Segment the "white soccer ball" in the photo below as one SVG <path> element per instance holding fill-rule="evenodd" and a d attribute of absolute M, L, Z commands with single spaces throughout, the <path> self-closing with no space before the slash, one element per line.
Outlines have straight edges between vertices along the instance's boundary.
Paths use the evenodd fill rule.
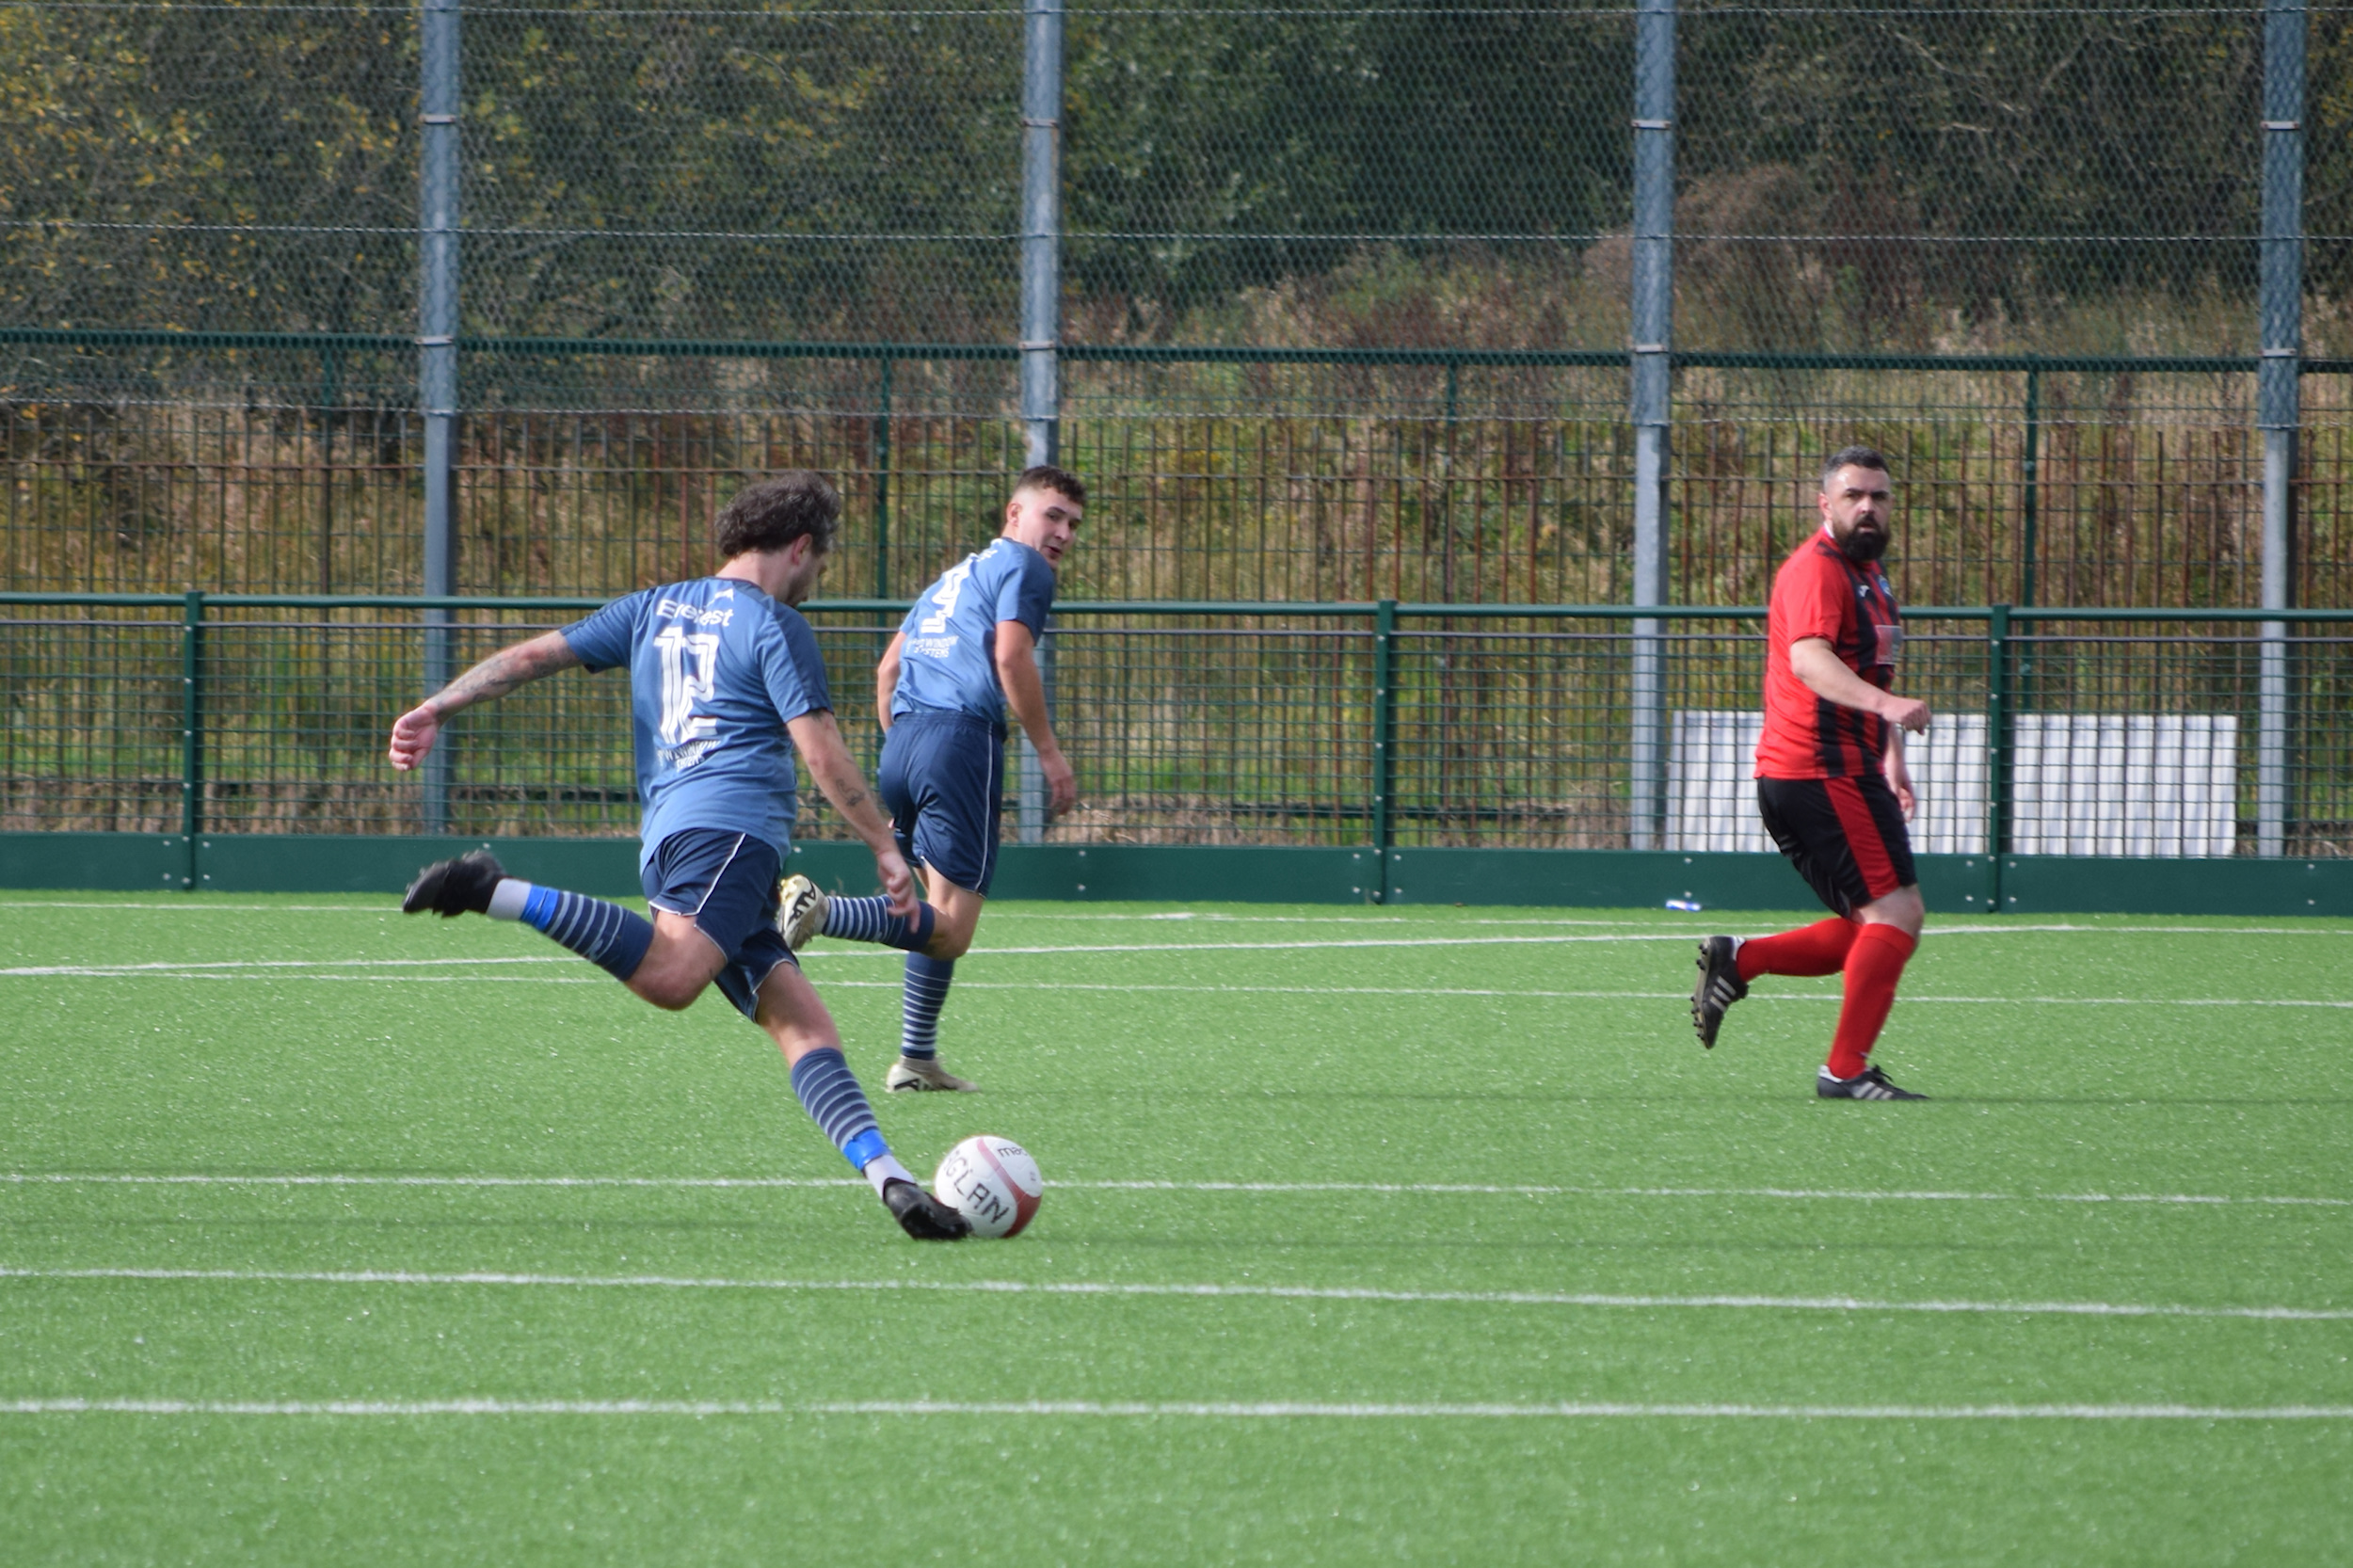
<path fill-rule="evenodd" d="M 1035 1214 L 1042 1196 L 1043 1179 L 1036 1161 L 1026 1150 L 1006 1138 L 978 1134 L 958 1144 L 942 1160 L 935 1176 L 934 1191 L 938 1200 L 959 1210 L 977 1238 L 1007 1239 L 1018 1234 Z"/>

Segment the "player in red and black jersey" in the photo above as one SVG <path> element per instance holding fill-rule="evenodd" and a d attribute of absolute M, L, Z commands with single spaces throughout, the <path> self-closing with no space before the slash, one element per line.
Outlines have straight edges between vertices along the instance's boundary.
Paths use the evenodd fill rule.
<path fill-rule="evenodd" d="M 1893 693 L 1903 640 L 1899 614 L 1880 561 L 1889 539 L 1892 490 L 1884 457 L 1869 448 L 1849 447 L 1826 461 L 1818 501 L 1823 526 L 1787 557 L 1776 576 L 1769 607 L 1765 723 L 1755 760 L 1760 813 L 1774 840 L 1835 917 L 1768 938 L 1709 937 L 1702 943 L 1691 1015 L 1704 1046 L 1713 1047 L 1724 1012 L 1757 976 L 1845 974 L 1844 1004 L 1817 1093 L 1826 1098 L 1901 1099 L 1925 1097 L 1896 1087 L 1868 1059 L 1925 918 L 1905 824 L 1916 805 L 1904 756 L 1904 732 L 1925 732 L 1931 716 L 1927 703 Z"/>

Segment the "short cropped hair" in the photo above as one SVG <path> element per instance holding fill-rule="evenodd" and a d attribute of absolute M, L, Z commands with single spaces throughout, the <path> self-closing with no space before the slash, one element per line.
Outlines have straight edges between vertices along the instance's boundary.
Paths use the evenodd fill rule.
<path fill-rule="evenodd" d="M 1050 464 L 1041 464 L 1025 469 L 1017 477 L 1014 489 L 1041 489 L 1058 493 L 1075 504 L 1083 507 L 1087 499 L 1086 486 L 1079 477 L 1064 469 Z"/>
<path fill-rule="evenodd" d="M 824 476 L 806 470 L 785 470 L 757 483 L 738 493 L 714 519 L 714 539 L 723 561 L 747 552 L 782 551 L 802 536 L 811 537 L 819 553 L 829 550 L 834 542 L 840 511 L 840 496 Z"/>
<path fill-rule="evenodd" d="M 1850 445 L 1834 452 L 1824 460 L 1820 477 L 1820 492 L 1827 495 L 1831 482 L 1840 469 L 1852 466 L 1886 472 L 1890 472 L 1888 462 L 1877 449 L 1861 445 Z"/>

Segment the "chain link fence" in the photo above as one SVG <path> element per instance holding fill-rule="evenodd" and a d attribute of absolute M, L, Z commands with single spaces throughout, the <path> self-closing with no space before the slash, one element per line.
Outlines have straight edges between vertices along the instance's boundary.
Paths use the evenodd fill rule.
<path fill-rule="evenodd" d="M 1053 842 L 1615 848 L 1768 850 L 1751 780 L 1763 650 L 1754 616 L 1680 618 L 1662 641 L 1672 733 L 1660 821 L 1646 824 L 1627 744 L 1638 644 L 1622 613 L 1592 610 L 1469 617 L 1430 605 L 1394 617 L 1333 604 L 1249 614 L 1133 603 L 1074 607 L 1052 636 L 1059 729 L 1079 774 L 1080 808 L 1040 834 Z M 415 611 L 296 599 L 280 605 L 13 603 L 0 618 L 0 667 L 11 690 L 12 722 L 0 732 L 0 830 L 627 836 L 637 824 L 628 683 L 619 674 L 560 676 L 470 713 L 446 732 L 447 800 L 429 807 L 423 780 L 382 764 L 390 716 L 406 707 L 424 630 Z M 1983 613 L 1915 617 L 1906 680 L 1940 715 L 1910 755 L 1924 807 L 1914 831 L 1924 853 L 1980 854 L 1998 833 L 2019 853 L 2198 856 L 2252 853 L 2263 826 L 2259 634 L 2248 618 L 2188 623 L 2045 621 L 1994 628 Z M 2353 642 L 2342 616 L 2292 640 L 2302 700 L 2283 743 L 2281 848 L 2297 856 L 2353 855 Z M 897 619 L 855 609 L 815 614 L 846 738 L 871 776 L 880 747 L 866 679 Z M 463 661 L 569 620 L 578 610 L 528 603 L 461 611 L 455 634 Z M 803 787 L 800 837 L 849 837 L 820 793 Z M 1007 801 L 1010 833 L 1025 803 Z"/>
<path fill-rule="evenodd" d="M 599 597 L 707 568 L 709 516 L 749 475 L 798 464 L 836 475 L 849 505 L 826 593 L 901 600 L 993 533 L 1008 478 L 1047 443 L 1094 488 L 1065 600 L 1608 604 L 1753 605 L 1806 529 L 1821 455 L 1858 439 L 1892 455 L 1902 499 L 1892 574 L 1908 603 L 2232 608 L 2352 605 L 2353 6 L 2137 0 L 2114 6 L 1716 3 L 1048 5 L 1048 0 L 681 5 L 0 0 L 0 589 Z M 1061 679 L 1118 806 L 1064 831 L 1348 840 L 1356 715 L 1336 696 L 1365 655 L 1353 632 L 1070 624 Z M 1403 634 L 1395 656 L 1445 673 L 1396 722 L 1433 725 L 1466 760 L 1400 792 L 1396 831 L 1449 842 L 1611 842 L 1628 831 L 1603 754 L 1626 743 L 1619 707 L 1564 704 L 1631 655 L 1619 629 Z M 405 632 L 358 610 L 248 636 L 350 697 L 398 706 Z M 257 709 L 254 822 L 315 820 L 298 776 L 374 797 L 296 744 L 342 719 Z M 583 782 L 520 805 L 496 769 L 452 797 L 453 819 L 616 832 L 627 812 Z M 1676 642 L 1657 719 L 1749 701 L 1745 644 Z M 1119 660 L 1184 661 L 1214 646 L 1177 709 L 1263 731 L 1134 728 Z M 2265 709 L 2231 744 L 2297 723 L 2335 679 L 2273 629 Z M 427 142 L 454 136 L 454 272 L 439 265 Z M 1628 386 L 1646 353 L 1671 361 L 1665 402 L 1645 410 Z M 457 358 L 454 408 L 418 392 L 431 355 Z M 66 733 L 12 690 L 9 723 L 49 746 Z M 1645 430 L 1664 428 L 1661 486 L 1639 486 Z M 1590 744 L 1596 772 L 1571 787 L 1558 759 Z M 424 91 L 438 25 L 456 73 Z M 455 291 L 448 343 L 419 300 Z M 2162 660 L 2168 622 L 2115 658 Z M 464 627 L 422 669 L 480 650 Z M 1646 276 L 1663 284 L 1663 316 L 1637 311 Z"/>
<path fill-rule="evenodd" d="M 1615 4 L 1344 6 L 1075 6 L 1064 19 L 1059 240 L 1062 449 L 1106 486 L 1080 570 L 1089 594 L 1624 599 L 1633 536 L 1625 379 L 1632 249 L 1636 9 Z M 1917 598 L 2254 604 L 2250 540 L 2265 8 L 2259 4 L 1923 8 L 1684 4 L 1674 35 L 1673 584 L 1677 598 L 1757 597 L 1770 549 L 1802 522 L 1818 452 L 1858 435 L 1901 452 L 1913 506 L 1904 586 Z M 701 539 L 674 518 L 775 460 L 819 462 L 849 482 L 863 588 L 905 593 L 979 534 L 1021 451 L 1016 355 L 1025 13 L 1011 5 L 464 6 L 458 206 L 461 356 L 456 588 L 603 593 L 696 568 Z M 422 583 L 417 365 L 420 12 L 407 7 L 18 2 L 0 6 L 0 408 L 8 423 L 8 585 L 390 593 Z M 2308 9 L 2302 321 L 2309 373 L 2346 351 L 2353 11 Z M 2343 377 L 2308 373 L 2295 546 L 2298 602 L 2342 603 Z M 2104 361 L 2040 378 L 1984 363 L 2026 354 Z M 2166 370 L 2184 356 L 2231 361 L 2206 375 Z"/>

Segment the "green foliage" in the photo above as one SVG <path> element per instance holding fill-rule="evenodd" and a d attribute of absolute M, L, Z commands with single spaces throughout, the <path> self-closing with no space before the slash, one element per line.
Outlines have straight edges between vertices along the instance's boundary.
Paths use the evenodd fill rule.
<path fill-rule="evenodd" d="M 2252 286 L 2261 61 L 2258 13 L 2016 7 L 1911 9 L 1689 10 L 1681 21 L 1677 127 L 1684 341 L 1727 347 L 1862 347 L 1989 339 L 2029 347 L 2112 300 L 2144 322 L 2214 291 L 2243 300 Z M 772 12 L 469 8 L 464 22 L 465 327 L 479 333 L 998 341 L 1012 336 L 1021 45 L 1018 16 L 1000 6 L 895 10 L 877 4 Z M 1254 293 L 1315 300 L 1381 269 L 1436 280 L 1471 264 L 1545 295 L 1546 308 L 1465 315 L 1368 306 L 1353 343 L 1615 342 L 1629 200 L 1631 21 L 1625 7 L 1356 8 L 1316 3 L 1288 9 L 1077 10 L 1070 17 L 1064 144 L 1070 307 L 1102 337 L 1246 339 Z M 0 312 L 14 323 L 401 330 L 411 313 L 417 152 L 415 20 L 405 9 L 113 6 L 8 8 L 0 34 Z M 2353 233 L 2353 24 L 2326 11 L 2312 18 L 2310 226 L 2316 235 Z M 2345 291 L 2353 248 L 2313 245 L 2309 273 L 2321 296 Z"/>

